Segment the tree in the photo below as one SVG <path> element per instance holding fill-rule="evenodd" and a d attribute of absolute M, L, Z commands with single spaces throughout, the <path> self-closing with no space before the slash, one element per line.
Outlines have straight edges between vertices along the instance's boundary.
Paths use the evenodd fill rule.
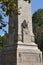
<path fill-rule="evenodd" d="M 0 35 L 0 47 L 4 47 L 5 44 L 7 40 L 7 34 L 1 37 Z"/>
<path fill-rule="evenodd" d="M 33 26 L 33 31 L 35 35 L 35 41 L 38 45 L 41 50 L 43 51 L 43 9 L 39 9 L 33 14 L 32 18 Z"/>
<path fill-rule="evenodd" d="M 17 3 L 17 1 L 15 0 L 0 0 L 1 5 L 2 3 L 1 9 L 2 7 L 2 10 L 6 12 L 6 15 L 9 15 L 14 13 L 17 14 L 19 13 L 19 9 L 21 8 L 18 8 Z M 23 1 L 28 1 L 30 4 L 30 0 L 25 0 Z"/>

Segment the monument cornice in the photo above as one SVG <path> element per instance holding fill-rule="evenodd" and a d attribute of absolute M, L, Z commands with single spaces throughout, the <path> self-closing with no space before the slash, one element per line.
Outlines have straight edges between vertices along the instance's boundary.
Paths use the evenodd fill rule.
<path fill-rule="evenodd" d="M 30 4 L 31 0 L 25 0 L 23 1 L 28 1 Z"/>

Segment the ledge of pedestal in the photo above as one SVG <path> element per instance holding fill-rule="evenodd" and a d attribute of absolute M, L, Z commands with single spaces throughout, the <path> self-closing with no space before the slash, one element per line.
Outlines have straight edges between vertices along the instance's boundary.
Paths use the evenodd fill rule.
<path fill-rule="evenodd" d="M 18 41 L 17 45 L 18 44 L 20 45 L 24 45 L 28 46 L 26 45 L 31 46 L 36 46 L 38 45 L 33 42 L 26 43 L 19 41 Z"/>
<path fill-rule="evenodd" d="M 40 50 L 40 48 L 39 50 L 37 44 L 33 43 L 35 42 L 24 43 L 20 41 L 18 41 L 17 45 L 18 43 L 17 48 L 18 50 L 27 51 L 34 53 L 42 53 Z"/>

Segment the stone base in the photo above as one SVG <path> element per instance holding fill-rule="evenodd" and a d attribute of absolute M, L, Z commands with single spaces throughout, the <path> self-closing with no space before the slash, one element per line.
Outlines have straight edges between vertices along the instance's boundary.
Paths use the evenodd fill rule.
<path fill-rule="evenodd" d="M 1 64 L 0 65 L 17 65 L 17 45 L 14 45 L 10 46 L 5 46 L 2 51 L 1 58 Z"/>
<path fill-rule="evenodd" d="M 18 42 L 17 45 L 7 46 L 3 49 L 3 52 L 1 56 L 1 61 L 2 61 L 1 65 L 42 65 L 42 52 L 38 49 L 36 44 L 34 43 L 25 43 L 27 44 L 20 42 Z"/>
<path fill-rule="evenodd" d="M 31 42 L 32 43 L 25 43 L 27 44 L 20 42 L 18 42 L 17 53 L 17 65 L 42 65 L 42 53 L 38 48 L 36 44 Z"/>

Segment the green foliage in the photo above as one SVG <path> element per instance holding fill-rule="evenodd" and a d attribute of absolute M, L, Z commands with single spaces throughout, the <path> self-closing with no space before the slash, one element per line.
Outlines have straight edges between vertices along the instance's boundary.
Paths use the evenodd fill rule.
<path fill-rule="evenodd" d="M 2 7 L 2 10 L 6 12 L 6 15 L 10 15 L 15 13 L 16 14 L 20 13 L 19 12 L 19 8 L 20 9 L 19 7 L 18 9 L 17 2 L 16 0 L 0 0 L 1 5 L 2 3 L 1 9 Z M 23 1 L 27 1 L 29 0 L 25 0 Z M 30 3 L 30 0 L 29 1 Z"/>
<path fill-rule="evenodd" d="M 17 14 L 18 10 L 16 3 L 16 0 L 0 0 L 1 4 L 3 5 L 1 6 L 2 10 L 6 12 L 6 15 L 8 15 L 12 14 L 16 12 Z"/>
<path fill-rule="evenodd" d="M 43 51 L 43 9 L 40 9 L 34 13 L 32 17 L 33 27 L 33 31 L 35 35 L 35 40 L 41 50 Z"/>
<path fill-rule="evenodd" d="M 5 44 L 7 40 L 7 35 L 5 35 L 1 37 L 0 35 L 0 47 L 3 47 Z"/>
<path fill-rule="evenodd" d="M 37 23 L 34 25 L 41 26 L 43 25 L 43 9 L 39 9 L 38 11 L 34 13 L 32 18 L 34 22 L 34 23 L 32 24 Z"/>
<path fill-rule="evenodd" d="M 3 18 L 1 14 L 0 17 L 0 30 L 3 30 L 5 33 L 5 35 L 1 37 L 0 35 L 0 47 L 3 47 L 4 46 L 7 39 L 7 35 L 5 30 L 2 28 L 6 27 L 7 23 L 6 25 L 5 22 L 4 23 Z"/>

